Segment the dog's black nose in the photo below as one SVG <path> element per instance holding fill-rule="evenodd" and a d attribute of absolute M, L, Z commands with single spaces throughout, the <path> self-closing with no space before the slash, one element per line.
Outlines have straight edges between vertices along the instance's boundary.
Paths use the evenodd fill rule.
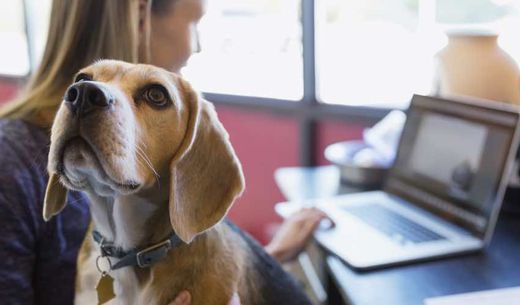
<path fill-rule="evenodd" d="M 107 108 L 112 104 L 114 100 L 108 92 L 95 83 L 90 81 L 81 81 L 70 86 L 65 93 L 64 100 L 66 104 L 73 113 L 79 115 L 85 115 L 97 109 Z"/>

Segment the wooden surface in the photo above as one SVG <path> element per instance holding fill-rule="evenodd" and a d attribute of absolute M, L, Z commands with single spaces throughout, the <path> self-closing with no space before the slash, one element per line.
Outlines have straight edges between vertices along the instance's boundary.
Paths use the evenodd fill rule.
<path fill-rule="evenodd" d="M 327 256 L 327 265 L 330 275 L 347 304 L 360 305 L 421 305 L 425 298 L 460 293 L 482 290 L 516 286 L 520 286 L 520 216 L 501 212 L 495 234 L 489 247 L 483 252 L 455 257 L 360 273 L 353 270 L 333 255 Z M 302 201 L 331 196 L 336 194 L 356 191 L 356 187 L 347 187 L 340 185 L 338 172 L 333 166 L 312 168 L 285 168 L 277 170 L 275 175 L 276 181 L 282 192 L 289 201 Z"/>

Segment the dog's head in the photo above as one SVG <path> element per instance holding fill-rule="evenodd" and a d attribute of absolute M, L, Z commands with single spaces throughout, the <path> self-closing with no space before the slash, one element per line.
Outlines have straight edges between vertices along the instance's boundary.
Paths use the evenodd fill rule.
<path fill-rule="evenodd" d="M 67 188 L 89 192 L 101 197 L 115 197 L 146 193 L 167 181 L 169 189 L 168 193 L 170 220 L 174 230 L 186 242 L 190 242 L 194 236 L 210 228 L 223 218 L 234 200 L 244 189 L 244 181 L 240 164 L 229 142 L 227 133 L 218 120 L 212 105 L 201 98 L 188 83 L 176 75 L 150 65 L 135 65 L 117 61 L 101 61 L 79 71 L 74 82 L 67 90 L 52 127 L 48 167 L 50 177 L 46 193 L 43 213 L 46 220 L 60 212 L 65 206 Z"/>

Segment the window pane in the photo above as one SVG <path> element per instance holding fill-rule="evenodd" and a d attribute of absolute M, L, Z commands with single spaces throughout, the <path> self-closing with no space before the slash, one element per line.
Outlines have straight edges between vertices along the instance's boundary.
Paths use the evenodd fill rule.
<path fill-rule="evenodd" d="M 208 12 L 199 25 L 200 40 L 202 51 L 191 58 L 187 66 L 182 72 L 189 79 L 200 89 L 207 92 L 297 100 L 301 99 L 303 93 L 302 56 L 300 13 L 300 0 L 221 0 L 219 1 L 208 1 Z"/>
<path fill-rule="evenodd" d="M 29 73 L 29 62 L 27 44 L 24 26 L 23 4 L 22 0 L 12 0 L 8 1 L 0 1 L 0 74 L 22 76 Z"/>
<path fill-rule="evenodd" d="M 52 1 L 50 0 L 25 0 L 28 6 L 28 13 L 29 21 L 31 28 L 31 41 L 33 48 L 33 58 L 35 65 L 38 65 L 41 59 L 44 50 L 47 37 L 48 29 L 50 18 L 50 12 Z"/>
<path fill-rule="evenodd" d="M 331 103 L 392 108 L 406 108 L 413 93 L 427 94 L 432 91 L 434 74 L 434 56 L 445 44 L 447 40 L 444 33 L 447 27 L 466 25 L 472 26 L 507 21 L 514 24 L 502 28 L 516 31 L 516 40 L 512 38 L 512 34 L 502 30 L 504 45 L 509 44 L 512 51 L 518 45 L 517 18 L 513 3 L 519 1 L 496 0 L 327 0 L 317 1 L 317 65 L 319 98 L 324 102 Z"/>

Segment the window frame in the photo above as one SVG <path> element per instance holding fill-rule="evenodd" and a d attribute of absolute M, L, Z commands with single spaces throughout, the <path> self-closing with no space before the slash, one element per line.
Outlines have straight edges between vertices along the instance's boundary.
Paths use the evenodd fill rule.
<path fill-rule="evenodd" d="M 315 6 L 316 0 L 301 0 L 301 11 L 303 66 L 303 97 L 297 101 L 292 101 L 280 99 L 203 92 L 206 99 L 216 104 L 243 108 L 247 110 L 268 112 L 297 119 L 299 126 L 299 140 L 300 166 L 315 166 L 318 159 L 316 155 L 317 139 L 316 131 L 320 121 L 331 120 L 339 120 L 353 123 L 374 124 L 390 112 L 393 108 L 369 107 L 321 103 L 318 98 L 316 89 L 315 24 Z"/>

